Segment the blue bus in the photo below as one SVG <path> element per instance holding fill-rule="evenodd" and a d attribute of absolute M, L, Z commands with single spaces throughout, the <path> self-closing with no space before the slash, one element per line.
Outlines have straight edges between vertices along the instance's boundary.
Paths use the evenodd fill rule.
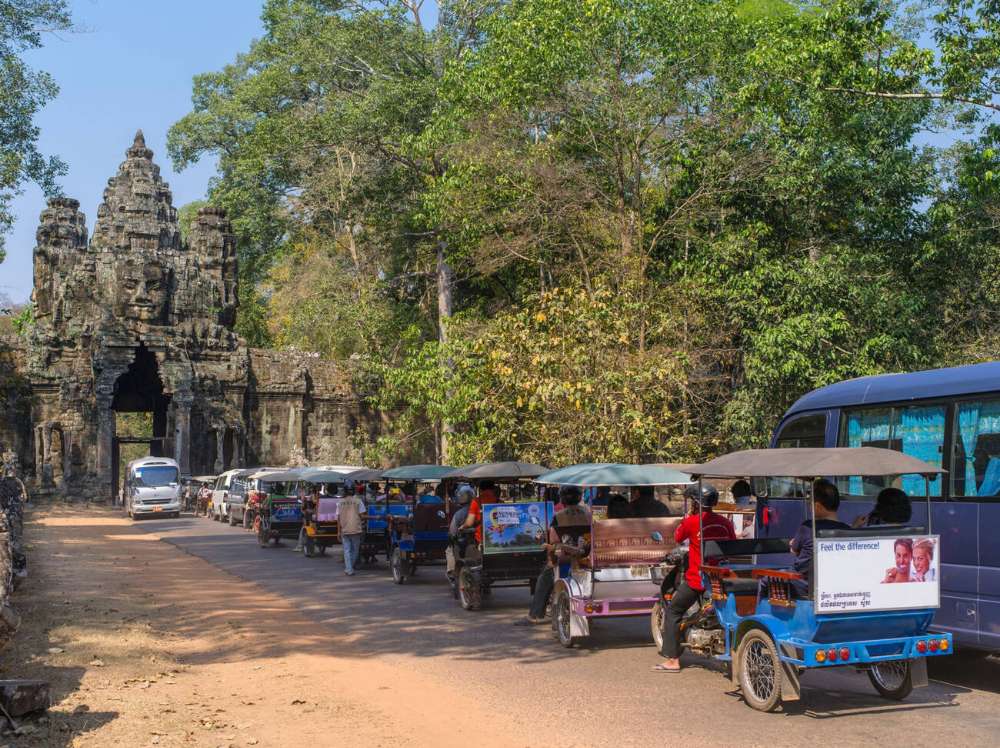
<path fill-rule="evenodd" d="M 802 397 L 785 414 L 772 437 L 772 447 L 848 447 L 871 446 L 895 449 L 946 469 L 948 473 L 930 484 L 933 531 L 942 536 L 941 579 L 941 607 L 935 619 L 935 627 L 952 632 L 956 641 L 968 647 L 1000 651 L 1000 361 L 960 367 L 853 379 L 815 390 Z M 839 481 L 842 495 L 841 519 L 848 522 L 869 511 L 883 481 L 857 477 Z M 791 536 L 802 518 L 802 502 L 782 501 L 772 488 L 767 534 Z M 897 485 L 913 497 L 924 497 L 924 479 L 904 477 Z M 913 501 L 915 524 L 926 521 L 925 502 Z"/>

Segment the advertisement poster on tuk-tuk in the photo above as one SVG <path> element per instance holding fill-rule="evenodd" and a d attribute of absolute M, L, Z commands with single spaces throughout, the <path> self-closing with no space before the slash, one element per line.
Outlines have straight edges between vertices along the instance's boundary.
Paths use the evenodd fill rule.
<path fill-rule="evenodd" d="M 940 598 L 940 537 L 935 535 L 919 536 L 873 537 L 816 539 L 816 568 L 815 609 L 817 613 L 933 608 L 938 607 Z"/>
<path fill-rule="evenodd" d="M 516 503 L 488 504 L 483 506 L 483 546 L 485 554 L 542 551 L 546 538 L 548 523 L 548 509 L 545 501 Z"/>

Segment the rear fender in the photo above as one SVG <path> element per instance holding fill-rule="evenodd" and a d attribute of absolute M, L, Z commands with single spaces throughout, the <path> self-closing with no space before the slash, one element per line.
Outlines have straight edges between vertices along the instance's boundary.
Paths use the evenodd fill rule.
<path fill-rule="evenodd" d="M 928 687 L 928 681 L 927 658 L 921 657 L 909 660 L 910 667 L 911 683 L 914 688 Z"/>

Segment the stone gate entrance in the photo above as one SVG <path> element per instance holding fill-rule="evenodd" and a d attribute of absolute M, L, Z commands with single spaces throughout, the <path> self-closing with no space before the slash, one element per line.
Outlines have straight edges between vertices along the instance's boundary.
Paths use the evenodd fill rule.
<path fill-rule="evenodd" d="M 30 419 L 0 421 L 0 446 L 20 448 L 22 462 L 33 474 L 34 492 L 111 498 L 118 490 L 116 412 L 152 412 L 153 432 L 149 448 L 177 460 L 183 474 L 208 474 L 243 465 L 286 465 L 293 454 L 315 463 L 358 463 L 353 439 L 360 433 L 373 440 L 380 422 L 353 389 L 349 376 L 334 363 L 299 353 L 250 349 L 234 330 L 237 307 L 237 264 L 235 240 L 223 210 L 201 208 L 183 241 L 168 185 L 164 182 L 140 131 L 105 189 L 91 238 L 77 200 L 54 197 L 42 213 L 34 256 L 34 326 L 29 344 L 19 357 L 20 375 L 30 383 Z"/>

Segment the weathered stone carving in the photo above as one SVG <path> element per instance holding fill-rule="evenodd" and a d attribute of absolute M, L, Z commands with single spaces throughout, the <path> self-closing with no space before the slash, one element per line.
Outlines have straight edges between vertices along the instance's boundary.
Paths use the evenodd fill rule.
<path fill-rule="evenodd" d="M 152 411 L 154 431 L 153 453 L 175 457 L 186 474 L 204 474 L 246 464 L 285 464 L 292 457 L 317 462 L 342 462 L 352 454 L 351 436 L 359 426 L 371 430 L 378 421 L 368 413 L 336 364 L 297 354 L 249 349 L 233 329 L 237 306 L 237 262 L 235 241 L 223 210 L 204 207 L 194 220 L 187 243 L 182 240 L 169 186 L 164 182 L 140 131 L 116 174 L 108 181 L 90 239 L 78 201 L 61 197 L 50 200 L 41 217 L 34 258 L 35 325 L 20 371 L 31 386 L 30 424 L 0 422 L 0 441 L 21 450 L 21 460 L 33 470 L 33 492 L 60 492 L 73 496 L 113 497 L 117 457 L 115 411 Z"/>

